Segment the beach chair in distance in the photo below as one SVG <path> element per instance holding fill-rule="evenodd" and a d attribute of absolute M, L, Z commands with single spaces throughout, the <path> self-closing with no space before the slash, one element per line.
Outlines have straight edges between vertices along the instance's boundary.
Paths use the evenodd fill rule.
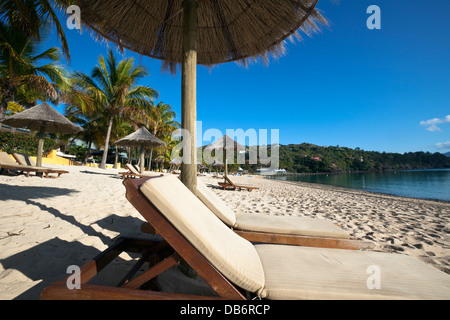
<path fill-rule="evenodd" d="M 299 217 L 295 216 L 275 216 L 259 214 L 237 214 L 227 206 L 228 205 L 213 192 L 200 180 L 197 181 L 197 197 L 222 221 L 236 233 L 242 237 L 252 242 L 307 246 L 316 247 L 348 249 L 355 250 L 371 249 L 375 246 L 370 242 L 353 239 L 351 239 L 349 233 L 344 230 L 330 221 L 324 219 Z M 141 230 L 152 230 L 148 227 Z"/>
<path fill-rule="evenodd" d="M 31 166 L 18 164 L 17 162 L 13 160 L 10 155 L 5 152 L 1 151 L 0 154 L 0 169 L 3 169 L 9 172 L 12 170 L 19 171 L 29 177 L 30 173 L 33 172 L 42 172 L 42 173 L 46 170 L 43 168 L 33 167 Z"/>
<path fill-rule="evenodd" d="M 247 185 L 237 184 L 232 181 L 226 174 L 225 177 L 224 175 L 225 181 L 223 182 L 218 182 L 219 186 L 223 188 L 223 190 L 226 190 L 228 188 L 232 188 L 230 189 L 236 190 L 236 189 L 240 191 L 243 189 L 245 189 L 249 191 L 250 193 L 252 190 L 256 190 L 260 188 L 252 186 Z"/>
<path fill-rule="evenodd" d="M 37 167 L 35 162 L 28 154 L 24 153 L 12 153 L 12 155 L 16 160 L 18 163 L 24 166 L 28 166 L 34 168 L 38 168 L 41 170 L 37 172 L 39 172 L 44 174 L 46 179 L 47 178 L 59 178 L 62 174 L 69 173 L 68 171 L 64 170 L 57 169 L 44 167 Z M 50 176 L 50 174 L 57 174 L 57 176 Z"/>
<path fill-rule="evenodd" d="M 193 194 L 173 175 L 125 180 L 126 197 L 142 216 L 158 230 L 165 241 L 160 242 L 123 238 L 81 268 L 81 288 L 74 290 L 68 289 L 65 280 L 49 285 L 41 294 L 42 299 L 192 299 L 248 299 L 256 297 L 263 299 L 404 299 L 450 299 L 450 276 L 412 257 L 402 254 L 266 244 L 253 244 L 233 232 L 224 224 Z M 215 292 L 216 296 L 203 296 L 144 290 L 150 280 L 184 259 Z M 141 253 L 142 257 L 120 282 L 118 287 L 89 284 L 90 280 L 125 249 Z M 142 261 L 154 260 L 147 257 L 159 253 L 161 260 L 150 264 L 150 269 L 134 276 L 132 272 L 142 267 Z M 369 280 L 371 267 L 378 270 L 382 285 L 375 288 Z"/>
<path fill-rule="evenodd" d="M 154 173 L 141 173 L 131 164 L 127 164 L 126 167 L 129 170 L 126 172 L 119 172 L 120 176 L 121 174 L 124 181 L 127 178 L 134 178 L 151 177 L 159 174 Z"/>

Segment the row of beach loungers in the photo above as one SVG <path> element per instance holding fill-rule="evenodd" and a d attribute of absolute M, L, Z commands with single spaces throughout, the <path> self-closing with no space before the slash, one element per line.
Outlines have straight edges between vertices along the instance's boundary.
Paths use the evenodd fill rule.
<path fill-rule="evenodd" d="M 42 292 L 41 299 L 150 299 L 154 300 L 177 299 L 249 299 L 254 298 L 275 299 L 450 299 L 450 276 L 410 256 L 399 254 L 373 251 L 370 245 L 351 239 L 346 231 L 326 220 L 284 216 L 265 216 L 249 214 L 237 215 L 215 194 L 199 181 L 197 197 L 175 176 L 149 173 L 147 177 L 136 179 L 125 178 L 126 198 L 162 238 L 147 239 L 121 237 L 109 248 L 81 268 L 81 290 L 68 290 L 66 283 L 70 277 L 49 286 Z M 183 260 L 215 291 L 216 296 L 201 296 L 193 294 L 164 292 L 158 291 L 154 281 L 158 275 L 175 266 Z M 118 286 L 113 287 L 89 282 L 105 267 L 123 252 L 138 253 L 141 257 L 126 275 L 117 280 Z M 148 269 L 142 272 L 142 266 L 148 262 Z"/>
<path fill-rule="evenodd" d="M 220 182 L 218 183 L 220 187 L 224 190 L 228 189 L 239 190 L 239 191 L 244 190 L 248 190 L 250 193 L 253 189 L 254 190 L 260 189 L 257 187 L 248 185 L 238 184 L 232 181 L 228 176 L 224 176 L 224 182 Z M 148 172 L 140 173 L 138 169 L 131 164 L 127 164 L 126 166 L 127 172 L 121 172 L 118 174 L 122 175 L 123 179 L 130 178 L 140 178 L 145 177 L 154 176 L 154 173 L 150 172 Z"/>
<path fill-rule="evenodd" d="M 28 154 L 20 153 L 13 153 L 10 155 L 4 151 L 0 151 L 0 169 L 9 172 L 14 171 L 24 173 L 28 178 L 31 172 L 35 172 L 41 174 L 41 177 L 49 178 L 53 178 L 60 177 L 61 174 L 68 173 L 68 171 L 57 169 L 45 167 L 38 167 L 32 158 Z"/>

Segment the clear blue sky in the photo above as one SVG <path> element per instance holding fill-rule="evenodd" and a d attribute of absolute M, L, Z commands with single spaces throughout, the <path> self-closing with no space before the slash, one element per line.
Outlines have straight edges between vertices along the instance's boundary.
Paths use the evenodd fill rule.
<path fill-rule="evenodd" d="M 280 144 L 296 144 L 305 142 L 321 145 L 337 145 L 368 150 L 404 153 L 411 151 L 450 152 L 450 116 L 450 84 L 450 0 L 421 1 L 417 0 L 319 0 L 318 7 L 332 24 L 311 38 L 304 35 L 304 41 L 286 45 L 287 51 L 285 56 L 271 61 L 269 65 L 258 63 L 245 68 L 233 63 L 219 65 L 211 70 L 204 67 L 198 67 L 198 120 L 202 121 L 203 130 L 215 128 L 225 133 L 225 129 L 280 129 Z M 133 56 L 146 67 L 151 75 L 141 83 L 159 90 L 161 101 L 172 106 L 181 122 L 180 74 L 173 76 L 159 72 L 161 62 L 126 51 L 125 56 Z M 89 32 L 65 29 L 72 56 L 70 68 L 90 73 L 100 54 L 106 55 L 107 45 L 94 40 Z M 369 30 L 365 23 L 370 16 L 366 11 L 370 5 L 378 5 L 381 10 L 381 30 Z M 48 46 L 59 45 L 54 36 L 44 44 Z"/>

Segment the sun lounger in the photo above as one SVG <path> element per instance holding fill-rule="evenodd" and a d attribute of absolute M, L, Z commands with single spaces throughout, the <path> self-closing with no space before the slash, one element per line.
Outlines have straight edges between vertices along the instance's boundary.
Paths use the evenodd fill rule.
<path fill-rule="evenodd" d="M 228 188 L 230 188 L 234 190 L 236 190 L 236 189 L 240 191 L 243 189 L 245 189 L 249 191 L 250 193 L 253 189 L 254 190 L 260 189 L 258 187 L 250 186 L 249 185 L 235 184 L 228 176 L 224 176 L 225 180 L 224 182 L 219 182 L 218 184 L 225 190 Z"/>
<path fill-rule="evenodd" d="M 136 168 L 132 165 L 131 164 L 127 164 L 126 167 L 128 170 L 128 172 L 121 172 L 118 174 L 122 175 L 123 179 L 130 178 L 135 178 L 148 177 L 155 176 L 155 174 L 151 173 L 142 173 L 138 172 Z"/>
<path fill-rule="evenodd" d="M 43 167 L 37 167 L 35 162 L 28 154 L 24 153 L 12 153 L 12 155 L 16 160 L 18 163 L 24 166 L 28 166 L 34 168 L 38 168 L 41 170 L 36 172 L 42 172 L 45 176 L 45 178 L 58 178 L 62 175 L 60 174 L 70 173 L 67 171 L 58 169 Z M 50 176 L 50 174 L 57 174 L 57 177 Z"/>
<path fill-rule="evenodd" d="M 275 216 L 259 214 L 237 214 L 228 207 L 226 203 L 210 190 L 202 181 L 198 180 L 197 185 L 197 196 L 214 214 L 235 232 L 241 236 L 252 242 L 271 243 L 308 246 L 348 249 L 352 249 L 356 250 L 373 248 L 373 244 L 368 242 L 351 239 L 349 233 L 329 221 L 324 219 L 287 216 Z"/>
<path fill-rule="evenodd" d="M 26 165 L 22 165 L 13 160 L 10 155 L 5 152 L 0 152 L 0 169 L 4 169 L 8 171 L 13 170 L 23 172 L 28 178 L 31 172 L 39 172 L 44 173 L 46 169 L 39 167 L 34 167 Z"/>
<path fill-rule="evenodd" d="M 265 244 L 253 244 L 233 232 L 173 175 L 140 179 L 125 179 L 126 197 L 148 222 L 154 226 L 163 238 L 163 242 L 144 241 L 125 239 L 118 240 L 116 244 L 83 266 L 80 274 L 81 288 L 71 290 L 65 285 L 67 279 L 49 286 L 42 292 L 41 299 L 200 299 L 204 298 L 243 299 L 257 297 L 266 299 L 450 299 L 450 276 L 428 265 L 409 256 L 389 253 Z M 218 297 L 205 297 L 147 290 L 140 290 L 158 275 L 182 260 L 186 261 L 216 293 Z M 87 283 L 101 270 L 125 250 L 141 253 L 142 257 L 132 269 L 119 283 L 119 288 Z M 148 270 L 136 276 L 132 275 L 147 261 L 152 261 Z M 148 259 L 155 255 L 161 260 Z"/>

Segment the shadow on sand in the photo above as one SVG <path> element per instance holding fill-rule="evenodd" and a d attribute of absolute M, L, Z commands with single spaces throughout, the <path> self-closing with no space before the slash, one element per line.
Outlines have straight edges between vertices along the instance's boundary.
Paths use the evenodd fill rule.
<path fill-rule="evenodd" d="M 66 277 L 67 268 L 72 265 L 81 266 L 99 254 L 100 250 L 77 241 L 70 242 L 56 237 L 50 240 L 38 244 L 26 250 L 17 253 L 0 261 L 5 270 L 12 269 L 20 272 L 31 280 L 40 282 L 13 299 L 16 300 L 37 300 L 45 287 L 56 281 L 60 281 Z M 0 184 L 0 201 L 10 199 L 23 201 L 28 204 L 36 206 L 42 210 L 50 213 L 57 218 L 61 219 L 81 229 L 87 236 L 99 238 L 105 246 L 110 246 L 115 240 L 95 230 L 91 225 L 96 224 L 100 227 L 124 235 L 141 235 L 140 226 L 143 221 L 134 217 L 124 217 L 113 214 L 99 220 L 90 225 L 86 225 L 79 222 L 72 216 L 61 213 L 58 209 L 51 207 L 39 202 L 40 199 L 76 194 L 78 191 L 70 189 L 47 187 L 33 187 L 15 186 Z M 106 282 L 112 282 L 116 281 L 118 271 L 126 269 L 130 263 L 118 257 L 112 266 L 113 270 L 106 273 Z M 100 276 L 101 281 L 105 282 Z"/>

